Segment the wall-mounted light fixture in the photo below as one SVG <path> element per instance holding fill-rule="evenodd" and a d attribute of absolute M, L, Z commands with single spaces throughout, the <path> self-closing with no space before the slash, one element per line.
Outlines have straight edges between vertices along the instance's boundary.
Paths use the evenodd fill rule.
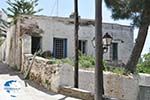
<path fill-rule="evenodd" d="M 108 50 L 108 45 L 109 47 L 112 43 L 112 39 L 113 40 L 112 36 L 108 34 L 108 31 L 103 37 L 103 41 L 102 39 L 103 43 L 103 51 L 105 54 Z M 92 40 L 92 44 L 95 49 L 95 36 Z"/>

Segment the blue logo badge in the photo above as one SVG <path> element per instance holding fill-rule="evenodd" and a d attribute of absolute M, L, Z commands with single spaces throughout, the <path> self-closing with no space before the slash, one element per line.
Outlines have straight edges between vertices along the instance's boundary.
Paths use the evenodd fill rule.
<path fill-rule="evenodd" d="M 19 82 L 16 81 L 18 80 L 8 80 L 10 81 L 6 81 L 4 84 L 4 90 L 8 93 L 9 93 L 11 97 L 16 97 L 20 89 L 21 85 L 20 86 Z"/>

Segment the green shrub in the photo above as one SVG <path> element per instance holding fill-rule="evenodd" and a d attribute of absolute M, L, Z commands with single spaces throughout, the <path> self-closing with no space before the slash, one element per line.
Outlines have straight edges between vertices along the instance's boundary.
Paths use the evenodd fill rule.
<path fill-rule="evenodd" d="M 61 59 L 62 63 L 67 63 L 71 65 L 73 65 L 73 60 L 69 58 L 64 58 L 66 59 Z"/>
<path fill-rule="evenodd" d="M 145 54 L 143 58 L 143 61 L 138 64 L 137 67 L 137 72 L 142 73 L 146 73 L 150 74 L 150 53 L 146 54 Z"/>
<path fill-rule="evenodd" d="M 80 66 L 80 67 L 87 68 L 89 68 L 93 66 L 90 61 L 84 60 L 80 60 L 80 64 L 79 62 Z"/>
<path fill-rule="evenodd" d="M 79 64 L 81 68 L 89 68 L 95 66 L 95 58 L 92 56 L 81 54 L 80 53 L 79 60 Z"/>
<path fill-rule="evenodd" d="M 50 59 L 50 63 L 48 64 L 58 64 L 67 63 L 71 65 L 73 65 L 73 60 L 69 59 L 70 58 L 61 59 L 49 58 Z"/>
<path fill-rule="evenodd" d="M 104 69 L 104 71 L 107 71 L 115 73 L 122 75 L 125 74 L 125 68 L 121 67 L 117 67 L 109 66 L 105 66 Z"/>
<path fill-rule="evenodd" d="M 137 72 L 142 73 L 146 73 L 150 74 L 150 66 L 145 66 L 141 64 L 136 65 L 139 66 L 137 68 Z"/>
<path fill-rule="evenodd" d="M 93 56 L 85 55 L 80 53 L 79 60 L 79 67 L 82 68 L 94 68 L 95 66 L 95 58 Z M 113 67 L 108 65 L 106 61 L 103 61 L 104 66 L 103 70 L 104 68 L 104 71 L 108 71 L 119 74 L 124 74 L 125 73 L 125 69 L 121 67 Z M 73 60 L 69 58 L 61 59 L 52 59 L 51 57 L 51 63 L 54 64 L 67 63 L 74 66 L 74 61 Z"/>
<path fill-rule="evenodd" d="M 60 59 L 50 58 L 50 61 L 46 62 L 49 64 L 61 64 L 62 62 Z"/>
<path fill-rule="evenodd" d="M 54 62 L 54 64 L 61 64 L 63 62 L 59 59 L 55 59 Z"/>

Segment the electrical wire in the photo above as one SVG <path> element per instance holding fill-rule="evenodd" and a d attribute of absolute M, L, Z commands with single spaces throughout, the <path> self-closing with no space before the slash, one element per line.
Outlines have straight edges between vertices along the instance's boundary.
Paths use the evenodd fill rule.
<path fill-rule="evenodd" d="M 59 0 L 55 0 L 55 1 L 51 10 L 50 15 L 51 17 L 52 15 L 55 10 L 56 7 L 56 15 L 57 17 L 59 13 L 58 8 L 59 10 Z"/>

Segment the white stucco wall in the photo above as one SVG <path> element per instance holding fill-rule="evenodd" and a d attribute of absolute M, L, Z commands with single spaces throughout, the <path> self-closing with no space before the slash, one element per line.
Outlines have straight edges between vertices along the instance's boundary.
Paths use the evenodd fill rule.
<path fill-rule="evenodd" d="M 142 86 L 150 86 L 150 74 L 146 74 L 140 73 L 139 76 L 139 85 Z"/>
<path fill-rule="evenodd" d="M 105 95 L 121 99 L 126 100 L 137 100 L 139 89 L 139 81 L 138 76 L 125 76 L 119 75 L 109 72 L 104 72 L 104 85 Z M 82 89 L 92 92 L 94 95 L 94 84 L 95 86 L 94 81 L 95 83 L 94 76 L 94 72 L 92 71 L 80 70 L 79 73 L 79 88 Z M 74 86 L 74 73 L 72 68 L 65 65 L 63 68 L 62 66 L 62 70 L 59 76 L 60 76 L 60 85 L 63 86 Z"/>
<path fill-rule="evenodd" d="M 30 36 L 26 34 L 25 33 L 22 37 L 22 53 L 25 54 L 31 54 L 31 36 Z"/>
<path fill-rule="evenodd" d="M 143 86 L 148 87 L 150 86 L 150 74 L 144 74 L 140 73 L 139 75 L 131 75 L 127 76 L 115 74 L 110 72 L 104 72 L 104 85 L 105 95 L 107 95 L 113 97 L 114 97 L 125 100 L 137 100 L 139 91 L 139 86 Z M 81 70 L 79 70 L 79 88 L 82 89 L 90 91 L 93 93 L 94 93 L 94 85 L 95 80 L 94 79 L 94 75 L 95 75 L 93 71 Z M 66 65 L 63 65 L 59 75 L 60 77 L 60 83 L 58 83 L 62 86 L 74 86 L 74 73 L 73 68 Z"/>
<path fill-rule="evenodd" d="M 69 21 L 73 21 L 73 19 L 67 18 L 55 17 L 37 16 L 30 16 L 31 20 L 33 20 L 33 19 L 37 21 L 36 23 L 38 24 L 39 28 L 43 30 L 44 32 L 42 35 L 42 50 L 45 51 L 50 50 L 52 53 L 53 51 L 53 38 L 66 38 L 67 40 L 67 57 L 74 57 L 74 25 L 73 23 L 69 23 Z M 111 35 L 113 36 L 113 42 L 117 42 L 118 44 L 118 60 L 124 63 L 126 63 L 131 53 L 133 46 L 133 30 L 130 26 L 118 25 L 120 24 L 103 23 L 103 32 L 104 34 L 107 32 Z M 95 35 L 95 32 L 94 25 L 90 24 L 91 25 L 81 25 L 79 28 L 79 40 L 87 40 L 86 50 L 88 55 L 95 55 L 95 50 L 92 45 L 92 40 Z M 111 60 L 110 55 L 111 57 L 110 50 L 108 50 L 108 52 L 104 54 L 104 59 L 107 60 Z M 122 42 L 120 40 L 124 41 L 124 43 L 120 43 Z M 87 20 L 82 20 L 85 21 L 89 21 Z M 94 24 L 93 20 L 89 20 L 92 21 Z"/>
<path fill-rule="evenodd" d="M 15 32 L 15 26 L 13 26 L 9 28 L 7 32 L 6 45 L 6 63 L 10 65 L 11 66 L 15 66 L 15 63 L 17 59 L 15 57 L 16 55 L 15 48 L 16 50 L 15 45 L 15 34 L 14 36 Z"/>
<path fill-rule="evenodd" d="M 1 62 L 5 61 L 6 57 L 5 59 L 6 55 L 5 57 L 6 53 L 6 42 L 5 39 L 3 43 L 0 47 L 0 61 L 3 61 Z"/>

